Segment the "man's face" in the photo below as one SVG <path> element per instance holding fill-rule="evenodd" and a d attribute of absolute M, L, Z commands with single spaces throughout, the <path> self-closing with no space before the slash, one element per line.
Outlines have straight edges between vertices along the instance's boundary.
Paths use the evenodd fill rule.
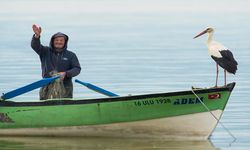
<path fill-rule="evenodd" d="M 53 42 L 53 45 L 55 49 L 62 49 L 64 47 L 65 43 L 65 38 L 63 37 L 56 37 Z"/>

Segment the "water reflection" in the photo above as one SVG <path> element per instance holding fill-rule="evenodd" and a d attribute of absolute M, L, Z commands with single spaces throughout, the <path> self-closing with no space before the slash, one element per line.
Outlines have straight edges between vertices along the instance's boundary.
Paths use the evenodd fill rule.
<path fill-rule="evenodd" d="M 159 150 L 182 149 L 189 150 L 187 149 L 194 150 L 218 150 L 218 148 L 215 148 L 210 141 L 164 141 L 153 139 L 133 139 L 111 138 L 87 138 L 69 137 L 65 138 L 49 137 L 1 137 L 0 142 L 1 148 L 6 149 L 12 150 L 13 149 L 26 150 L 30 149 L 35 150 L 39 150 L 43 149 L 50 150 L 54 149 L 67 150 L 83 149 L 94 150 L 127 150 L 131 149 L 135 150 L 136 149 Z"/>

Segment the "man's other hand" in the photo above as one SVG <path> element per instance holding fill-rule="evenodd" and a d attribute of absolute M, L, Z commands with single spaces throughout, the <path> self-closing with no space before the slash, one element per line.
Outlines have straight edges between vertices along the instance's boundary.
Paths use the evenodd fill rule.
<path fill-rule="evenodd" d="M 65 80 L 64 79 L 66 75 L 66 72 L 59 72 L 59 73 L 61 80 Z"/>

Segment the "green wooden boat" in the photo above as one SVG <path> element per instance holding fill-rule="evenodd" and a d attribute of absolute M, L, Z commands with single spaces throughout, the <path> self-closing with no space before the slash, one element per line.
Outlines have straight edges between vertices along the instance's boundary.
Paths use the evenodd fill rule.
<path fill-rule="evenodd" d="M 208 138 L 215 128 L 218 122 L 211 114 L 212 112 L 219 120 L 225 108 L 231 93 L 236 83 L 231 83 L 223 87 L 203 88 L 197 88 L 192 90 L 164 93 L 150 94 L 130 96 L 120 96 L 107 98 L 70 100 L 50 100 L 39 102 L 26 102 L 0 101 L 0 135 L 3 136 L 95 136 L 118 137 L 150 138 L 171 139 L 183 139 L 181 138 L 196 140 L 204 140 Z M 209 112 L 203 105 L 204 103 L 209 108 Z"/>

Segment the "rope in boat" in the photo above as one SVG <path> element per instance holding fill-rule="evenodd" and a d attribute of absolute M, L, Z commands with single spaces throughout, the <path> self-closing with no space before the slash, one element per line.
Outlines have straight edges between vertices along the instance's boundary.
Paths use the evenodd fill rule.
<path fill-rule="evenodd" d="M 221 126 L 228 132 L 230 136 L 234 139 L 233 142 L 237 140 L 237 138 L 228 130 L 230 129 L 227 129 L 224 125 L 211 111 L 206 105 L 207 104 L 203 103 L 199 96 L 195 93 L 193 89 L 191 88 L 192 93 L 195 95 L 200 102 L 207 110 L 208 111 L 209 111 L 211 115 L 212 115 L 214 119 L 216 119 Z"/>

